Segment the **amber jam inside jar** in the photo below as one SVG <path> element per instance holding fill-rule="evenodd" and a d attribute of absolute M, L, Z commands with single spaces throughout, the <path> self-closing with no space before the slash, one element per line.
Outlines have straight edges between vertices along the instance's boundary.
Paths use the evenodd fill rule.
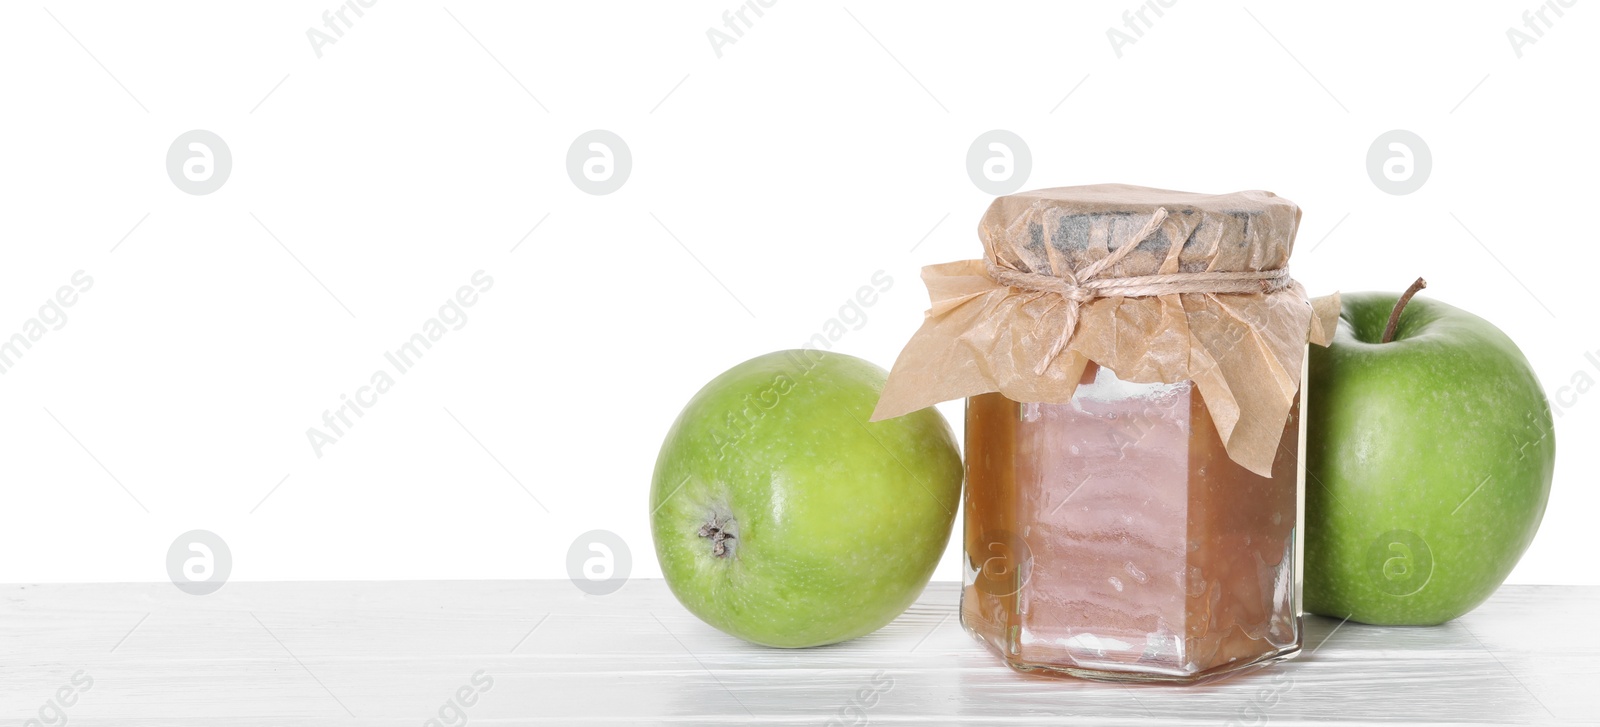
<path fill-rule="evenodd" d="M 1192 382 L 1143 384 L 1120 381 L 1110 370 L 1090 364 L 1069 404 L 1020 403 L 994 393 L 969 397 L 966 410 L 966 578 L 961 611 L 964 626 L 1017 669 L 1122 681 L 1204 681 L 1293 656 L 1301 646 L 1299 554 L 1303 496 L 1302 433 L 1298 394 L 1286 423 L 1269 478 L 1255 474 L 1230 459 L 1204 400 Z"/>

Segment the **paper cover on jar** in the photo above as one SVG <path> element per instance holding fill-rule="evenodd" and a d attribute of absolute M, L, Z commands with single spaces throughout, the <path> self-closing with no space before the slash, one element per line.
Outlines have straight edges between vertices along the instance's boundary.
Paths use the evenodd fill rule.
<path fill-rule="evenodd" d="M 995 392 L 1021 402 L 1068 403 L 1089 361 L 1112 370 L 1119 379 L 1141 383 L 1195 381 L 1231 459 L 1266 477 L 1299 386 L 1306 343 L 1328 344 L 1338 317 L 1337 295 L 1312 301 L 1287 271 L 1301 210 L 1293 203 L 1264 190 L 1209 195 L 1109 184 L 1032 191 L 996 198 L 979 224 L 985 258 L 926 266 L 922 275 L 932 300 L 924 322 L 896 360 L 872 420 L 890 418 L 948 400 Z"/>

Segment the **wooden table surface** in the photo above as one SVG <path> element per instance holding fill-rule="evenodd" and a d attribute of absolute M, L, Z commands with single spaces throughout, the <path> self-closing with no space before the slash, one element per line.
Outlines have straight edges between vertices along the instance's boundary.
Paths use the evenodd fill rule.
<path fill-rule="evenodd" d="M 1197 687 L 1127 686 L 1025 676 L 1004 667 L 959 627 L 957 584 L 935 582 L 906 614 L 876 634 L 844 644 L 801 651 L 753 647 L 705 626 L 680 607 L 660 580 L 633 580 L 612 595 L 586 595 L 567 581 L 232 583 L 210 596 L 191 596 L 168 584 L 0 586 L 0 723 L 82 725 L 283 725 L 640 724 L 1370 724 L 1375 723 L 1600 724 L 1600 587 L 1506 586 L 1486 605 L 1454 623 L 1428 628 L 1373 627 L 1308 616 L 1306 649 L 1295 661 L 1218 684 Z"/>

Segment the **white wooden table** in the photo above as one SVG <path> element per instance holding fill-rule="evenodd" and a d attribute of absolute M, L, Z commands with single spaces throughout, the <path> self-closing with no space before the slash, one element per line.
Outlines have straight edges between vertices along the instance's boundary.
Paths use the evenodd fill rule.
<path fill-rule="evenodd" d="M 0 586 L 0 724 L 48 723 L 63 711 L 69 725 L 327 725 L 522 724 L 865 724 L 1369 724 L 1373 723 L 1600 724 L 1600 588 L 1508 586 L 1467 618 L 1434 628 L 1379 628 L 1308 616 L 1306 650 L 1293 662 L 1222 683 L 1197 687 L 1125 686 L 1024 676 L 1006 669 L 959 627 L 956 584 L 934 583 L 908 613 L 875 635 L 831 647 L 791 651 L 753 647 L 707 627 L 681 608 L 661 581 L 635 580 L 610 596 L 588 596 L 566 581 L 305 583 L 232 583 L 210 596 L 191 596 L 168 584 Z"/>

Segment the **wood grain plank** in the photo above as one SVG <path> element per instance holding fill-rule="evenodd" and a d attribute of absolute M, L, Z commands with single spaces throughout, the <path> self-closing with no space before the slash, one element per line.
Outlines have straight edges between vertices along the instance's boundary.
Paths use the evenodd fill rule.
<path fill-rule="evenodd" d="M 1195 687 L 1123 686 L 1026 676 L 1011 671 L 964 633 L 957 620 L 957 584 L 934 583 L 905 615 L 875 634 L 839 645 L 795 651 L 754 647 L 709 628 L 681 608 L 661 581 L 635 580 L 610 596 L 586 595 L 565 581 L 305 583 L 237 583 L 207 597 L 188 596 L 167 584 L 0 586 L 0 719 L 13 724 L 57 714 L 48 704 L 64 686 L 77 696 L 63 711 L 72 725 L 275 725 L 298 724 L 422 725 L 435 718 L 441 724 L 712 724 L 994 724 L 1060 723 L 1066 719 L 1108 724 L 1600 724 L 1600 636 L 1587 627 L 1600 609 L 1600 588 L 1509 586 L 1464 619 L 1433 628 L 1374 627 L 1308 616 L 1306 653 L 1290 663 L 1218 684 Z M 460 692 L 474 703 L 458 710 L 446 705 Z"/>

